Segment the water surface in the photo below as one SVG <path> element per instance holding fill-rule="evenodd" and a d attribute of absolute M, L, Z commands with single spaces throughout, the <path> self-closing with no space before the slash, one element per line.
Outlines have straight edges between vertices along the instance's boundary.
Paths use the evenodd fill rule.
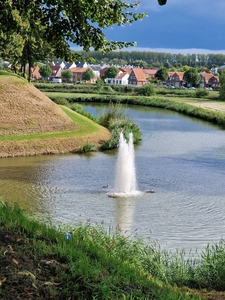
<path fill-rule="evenodd" d="M 114 192 L 115 173 L 117 150 L 86 154 L 75 154 L 1 159 L 0 164 L 0 197 L 10 203 L 17 203 L 28 212 L 40 216 L 42 220 L 49 219 L 53 222 L 59 222 L 65 224 L 82 222 L 101 223 L 107 228 L 119 226 L 125 232 L 131 233 L 137 230 L 138 235 L 146 239 L 158 240 L 161 246 L 171 250 L 178 249 L 202 249 L 209 243 L 217 242 L 224 237 L 225 207 L 225 131 L 208 123 L 163 110 L 143 107 L 133 107 L 128 109 L 129 116 L 138 124 L 143 134 L 143 139 L 141 144 L 135 147 L 135 154 L 136 176 L 138 188 L 142 192 L 139 197 L 125 198 L 109 198 L 108 193 Z M 102 105 L 86 105 L 85 110 L 90 111 L 96 115 L 101 114 L 106 108 Z M 143 192 L 152 189 L 156 192 L 151 194 Z M 111 188 L 102 188 L 108 184 Z"/>

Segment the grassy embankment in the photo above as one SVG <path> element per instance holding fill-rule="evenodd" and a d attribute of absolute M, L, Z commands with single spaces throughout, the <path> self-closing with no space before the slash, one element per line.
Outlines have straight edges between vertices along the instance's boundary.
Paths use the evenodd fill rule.
<path fill-rule="evenodd" d="M 131 299 L 177 300 L 200 299 L 225 299 L 225 284 L 224 280 L 225 268 L 225 248 L 224 241 L 207 248 L 196 260 L 184 258 L 184 252 L 172 254 L 161 250 L 155 244 L 146 246 L 144 241 L 126 238 L 119 232 L 110 231 L 105 233 L 101 227 L 93 227 L 88 223 L 68 229 L 56 229 L 29 218 L 17 207 L 11 208 L 1 202 L 0 214 L 0 299 L 8 300 L 21 299 Z M 69 239 L 65 238 L 68 231 L 72 234 Z"/>
<path fill-rule="evenodd" d="M 0 157 L 19 156 L 60 153 L 73 152 L 78 152 L 87 145 L 92 145 L 93 150 L 99 148 L 103 141 L 110 139 L 110 134 L 108 130 L 89 119 L 72 111 L 66 107 L 59 106 L 54 103 L 46 96 L 31 84 L 22 78 L 14 74 L 2 70 L 0 73 L 0 131 Z"/>
<path fill-rule="evenodd" d="M 206 253 L 210 258 L 214 258 L 214 267 L 211 271 L 207 263 L 213 262 L 208 259 L 199 264 L 198 268 L 190 262 L 186 262 L 177 254 L 172 256 L 165 253 L 161 253 L 155 245 L 147 246 L 141 241 L 129 240 L 118 232 L 104 232 L 101 227 L 92 227 L 89 223 L 78 226 L 74 229 L 70 228 L 70 236 L 66 235 L 67 231 L 62 229 L 58 230 L 29 218 L 17 207 L 12 208 L 0 202 L 0 285 L 0 299 L 8 300 L 21 299 L 119 299 L 173 300 L 208 299 L 225 299 L 219 297 L 224 294 L 215 291 L 197 290 L 198 287 L 211 288 L 214 279 L 219 279 L 217 273 L 224 270 L 224 266 L 219 266 L 219 259 L 215 264 L 215 257 L 210 256 L 210 250 Z M 221 277 L 221 281 L 216 281 L 217 285 L 223 281 Z"/>
<path fill-rule="evenodd" d="M 129 105 L 138 105 L 155 107 L 169 109 L 193 117 L 208 121 L 225 128 L 225 102 L 219 99 L 219 95 L 218 91 L 209 91 L 209 94 L 203 98 L 196 97 L 196 90 L 171 89 L 165 89 L 161 87 L 156 87 L 156 95 L 149 97 L 139 96 L 135 95 L 135 89 L 125 92 L 118 91 L 111 89 L 110 90 L 97 93 L 94 86 L 92 91 L 90 86 L 80 85 L 75 87 L 71 85 L 69 86 L 64 85 L 60 86 L 51 86 L 44 84 L 37 84 L 37 87 L 41 89 L 46 95 L 55 101 L 66 100 L 70 103 L 79 102 L 90 102 L 109 103 L 110 101 L 116 103 L 123 103 Z"/>

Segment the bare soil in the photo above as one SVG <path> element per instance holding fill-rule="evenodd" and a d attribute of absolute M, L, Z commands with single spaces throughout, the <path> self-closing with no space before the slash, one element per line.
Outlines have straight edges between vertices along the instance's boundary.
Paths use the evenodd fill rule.
<path fill-rule="evenodd" d="M 107 140 L 111 137 L 109 131 L 103 127 L 98 126 L 98 131 L 91 134 L 76 136 L 65 138 L 54 138 L 26 140 L 26 135 L 30 134 L 47 133 L 53 133 L 73 131 L 80 132 L 80 127 L 71 120 L 63 110 L 40 91 L 32 85 L 15 76 L 0 76 L 0 137 L 9 136 L 19 136 L 24 135 L 24 139 L 16 141 L 9 140 L 4 141 L 0 141 L 0 157 L 21 156 L 47 154 L 55 154 L 72 152 L 76 152 L 88 142 L 95 145 L 96 148 L 99 148 L 103 141 Z"/>

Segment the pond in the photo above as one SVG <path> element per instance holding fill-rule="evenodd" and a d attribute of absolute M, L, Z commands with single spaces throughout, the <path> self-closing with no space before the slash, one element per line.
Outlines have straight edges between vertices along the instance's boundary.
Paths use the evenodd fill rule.
<path fill-rule="evenodd" d="M 106 229 L 119 227 L 126 234 L 136 233 L 148 242 L 149 238 L 158 241 L 161 247 L 169 250 L 182 249 L 186 250 L 195 249 L 201 250 L 209 243 L 217 242 L 224 237 L 225 207 L 225 131 L 208 123 L 184 116 L 177 113 L 160 109 L 141 107 L 128 107 L 127 113 L 141 129 L 143 135 L 141 144 L 135 147 L 135 157 L 136 175 L 138 190 L 143 191 L 138 197 L 111 198 L 107 195 L 114 191 L 117 155 L 117 149 L 109 151 L 85 154 L 75 154 L 31 157 L 9 158 L 0 159 L 0 197 L 9 203 L 17 203 L 24 209 L 45 221 L 60 224 L 75 224 L 80 222 L 88 222 L 102 224 Z M 97 115 L 101 114 L 107 108 L 103 105 L 84 105 L 85 110 Z M 152 188 L 156 193 L 143 193 Z M 108 184 L 110 188 L 102 188 Z"/>

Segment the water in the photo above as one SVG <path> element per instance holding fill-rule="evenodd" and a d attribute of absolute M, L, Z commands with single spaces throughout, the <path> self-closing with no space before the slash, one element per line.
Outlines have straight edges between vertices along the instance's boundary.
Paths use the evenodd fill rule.
<path fill-rule="evenodd" d="M 116 166 L 115 189 L 115 193 L 111 194 L 109 194 L 109 196 L 114 197 L 129 197 L 135 196 L 140 194 L 140 193 L 137 189 L 136 175 L 135 162 L 135 157 L 133 141 L 133 136 L 132 131 L 129 135 L 129 141 L 127 141 L 124 137 L 122 132 L 121 131 L 119 141 L 117 161 Z"/>
<path fill-rule="evenodd" d="M 52 223 L 72 224 L 81 222 L 102 223 L 105 228 L 120 226 L 121 230 L 127 234 L 135 232 L 146 240 L 158 240 L 162 248 L 173 250 L 178 249 L 202 249 L 209 243 L 217 242 L 224 237 L 225 207 L 225 132 L 217 127 L 213 126 L 208 123 L 182 116 L 176 113 L 158 109 L 136 107 L 128 109 L 129 116 L 138 124 L 143 134 L 142 143 L 134 148 L 135 156 L 136 189 L 141 192 L 137 197 L 113 198 L 107 196 L 115 191 L 116 166 L 118 155 L 118 149 L 99 153 L 59 155 L 34 157 L 9 158 L 0 160 L 0 197 L 10 203 L 18 203 L 22 208 L 46 221 L 50 219 Z M 86 106 L 87 111 L 95 111 L 100 114 L 105 110 L 105 106 Z M 144 193 L 150 189 L 154 189 L 155 193 Z"/>

